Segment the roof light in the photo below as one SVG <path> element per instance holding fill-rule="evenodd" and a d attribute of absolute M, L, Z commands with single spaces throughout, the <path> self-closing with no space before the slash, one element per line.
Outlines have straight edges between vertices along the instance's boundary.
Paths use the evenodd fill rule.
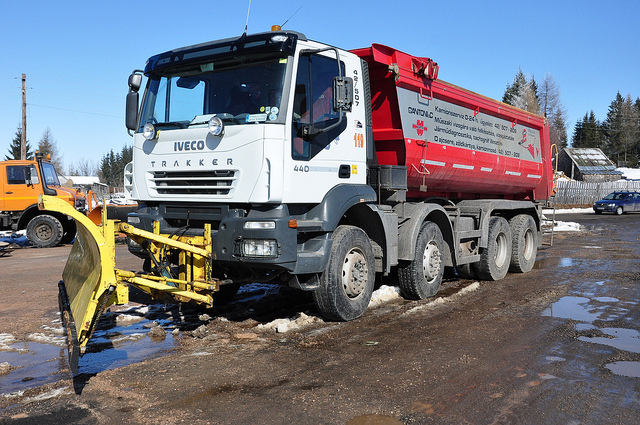
<path fill-rule="evenodd" d="M 271 37 L 271 41 L 274 43 L 282 43 L 286 41 L 287 41 L 288 37 L 285 35 L 273 35 L 275 36 Z"/>

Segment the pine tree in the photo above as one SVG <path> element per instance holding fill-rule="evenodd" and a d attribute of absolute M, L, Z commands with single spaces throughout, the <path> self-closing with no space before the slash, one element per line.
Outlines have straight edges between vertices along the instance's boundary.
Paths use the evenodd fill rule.
<path fill-rule="evenodd" d="M 43 134 L 41 139 L 38 145 L 38 151 L 46 157 L 48 154 L 50 157 L 50 161 L 58 172 L 63 172 L 63 167 L 62 160 L 58 154 L 58 150 L 56 142 L 52 135 L 51 131 L 49 127 L 47 127 Z"/>
<path fill-rule="evenodd" d="M 583 120 L 577 122 L 572 139 L 572 147 L 577 148 L 604 148 L 604 136 L 602 127 L 596 118 L 593 110 L 583 116 Z"/>
<path fill-rule="evenodd" d="M 623 150 L 621 142 L 622 126 L 622 112 L 624 100 L 619 91 L 617 92 L 616 97 L 610 104 L 606 119 L 602 124 L 605 140 L 605 145 L 603 150 L 609 158 L 619 163 L 621 159 L 620 155 Z"/>
<path fill-rule="evenodd" d="M 537 84 L 534 78 L 527 79 L 521 68 L 515 76 L 512 86 L 508 84 L 503 97 L 503 102 L 535 114 L 540 114 L 540 109 L 537 90 Z"/>
<path fill-rule="evenodd" d="M 107 154 L 104 155 L 101 160 L 99 175 L 102 182 L 112 187 L 120 187 L 123 185 L 124 171 L 126 164 L 132 161 L 133 147 L 124 146 L 120 152 L 114 153 L 113 149 Z"/>
<path fill-rule="evenodd" d="M 14 137 L 9 148 L 9 155 L 5 155 L 5 160 L 21 160 L 21 149 L 22 127 L 18 126 L 15 137 Z M 33 155 L 33 152 L 31 151 L 31 147 L 28 141 L 26 141 L 26 157 L 30 159 Z"/>
<path fill-rule="evenodd" d="M 622 105 L 621 117 L 622 125 L 622 131 L 620 137 L 620 144 L 622 149 L 621 153 L 624 159 L 624 165 L 628 167 L 636 167 L 638 164 L 637 152 L 638 140 L 640 133 L 638 126 L 639 117 L 639 113 L 632 100 L 630 95 L 627 95 Z"/>

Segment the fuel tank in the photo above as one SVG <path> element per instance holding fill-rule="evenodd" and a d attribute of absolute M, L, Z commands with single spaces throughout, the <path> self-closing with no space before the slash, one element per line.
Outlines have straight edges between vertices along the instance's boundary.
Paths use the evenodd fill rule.
<path fill-rule="evenodd" d="M 408 198 L 446 197 L 453 200 L 486 198 L 528 200 L 545 200 L 550 196 L 553 186 L 548 127 L 545 118 L 478 94 L 438 79 L 439 69 L 438 64 L 428 58 L 413 56 L 383 45 L 375 44 L 367 48 L 351 50 L 368 63 L 372 105 L 372 121 L 373 135 L 379 164 L 408 166 Z"/>

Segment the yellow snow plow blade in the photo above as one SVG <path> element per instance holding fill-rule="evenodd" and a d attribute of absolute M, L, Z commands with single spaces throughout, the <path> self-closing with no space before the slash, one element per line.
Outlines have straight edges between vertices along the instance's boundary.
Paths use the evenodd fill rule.
<path fill-rule="evenodd" d="M 59 302 L 63 323 L 66 327 L 70 366 L 73 373 L 77 373 L 78 359 L 84 353 L 100 317 L 107 307 L 113 304 L 128 304 L 128 283 L 156 297 L 172 296 L 174 300 L 182 302 L 191 301 L 209 306 L 213 305 L 212 293 L 219 289 L 217 280 L 211 278 L 210 256 L 211 250 L 210 226 L 206 226 L 204 236 L 183 238 L 179 241 L 159 234 L 159 226 L 154 226 L 154 233 L 141 230 L 122 222 L 106 219 L 107 208 L 103 209 L 102 224 L 98 225 L 66 203 L 55 197 L 41 195 L 38 208 L 63 213 L 76 220 L 77 234 L 59 285 Z M 156 275 L 137 274 L 129 271 L 118 270 L 115 266 L 115 232 L 126 234 L 145 247 L 155 265 Z M 165 257 L 170 250 L 179 252 L 181 272 L 177 278 L 173 276 Z"/>

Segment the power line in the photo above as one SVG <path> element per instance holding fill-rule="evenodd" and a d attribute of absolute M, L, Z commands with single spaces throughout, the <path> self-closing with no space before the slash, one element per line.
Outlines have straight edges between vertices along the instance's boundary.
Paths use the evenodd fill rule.
<path fill-rule="evenodd" d="M 41 107 L 49 109 L 59 110 L 64 111 L 78 113 L 93 115 L 103 116 L 117 118 L 124 118 L 124 116 L 120 115 L 113 115 L 104 113 L 94 112 L 82 111 L 64 108 L 50 106 L 31 103 L 28 103 L 28 106 L 32 106 Z"/>

